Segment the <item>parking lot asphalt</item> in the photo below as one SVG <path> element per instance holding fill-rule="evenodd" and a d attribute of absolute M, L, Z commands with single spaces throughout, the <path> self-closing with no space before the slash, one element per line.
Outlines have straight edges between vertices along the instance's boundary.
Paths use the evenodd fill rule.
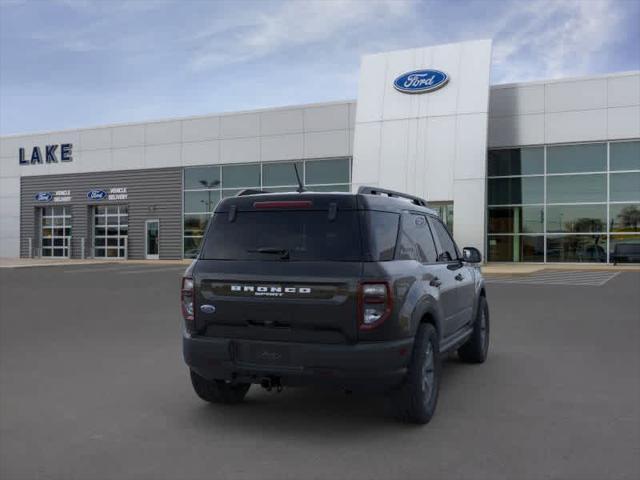
<path fill-rule="evenodd" d="M 252 387 L 244 404 L 230 407 L 204 404 L 192 391 L 181 355 L 181 328 L 178 301 L 180 266 L 87 265 L 0 270 L 0 478 L 5 479 L 297 479 L 315 478 L 348 479 L 640 479 L 640 272 L 623 272 L 598 285 L 533 284 L 489 282 L 488 291 L 492 324 L 492 344 L 488 361 L 483 365 L 464 365 L 453 356 L 445 361 L 438 411 L 429 426 L 420 427 L 396 423 L 385 410 L 382 396 L 312 389 L 285 389 L 280 395 Z"/>

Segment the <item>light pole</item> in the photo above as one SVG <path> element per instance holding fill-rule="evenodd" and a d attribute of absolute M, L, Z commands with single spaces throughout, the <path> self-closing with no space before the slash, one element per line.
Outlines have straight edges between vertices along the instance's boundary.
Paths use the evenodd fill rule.
<path fill-rule="evenodd" d="M 211 189 L 220 185 L 220 180 L 215 180 L 211 182 L 209 182 L 205 180 L 200 180 L 199 183 L 204 186 L 203 187 L 207 189 L 208 198 L 207 205 L 207 213 L 211 213 L 212 209 L 211 192 L 212 194 Z"/>

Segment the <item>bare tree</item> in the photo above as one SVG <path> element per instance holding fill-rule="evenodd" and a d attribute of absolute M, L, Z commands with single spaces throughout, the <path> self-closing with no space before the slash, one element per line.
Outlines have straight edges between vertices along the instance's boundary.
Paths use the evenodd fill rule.
<path fill-rule="evenodd" d="M 635 205 L 630 205 L 625 207 L 624 207 L 616 217 L 617 218 L 615 231 L 640 231 L 640 208 Z M 611 231 L 614 231 L 614 222 L 612 218 L 611 223 Z"/>

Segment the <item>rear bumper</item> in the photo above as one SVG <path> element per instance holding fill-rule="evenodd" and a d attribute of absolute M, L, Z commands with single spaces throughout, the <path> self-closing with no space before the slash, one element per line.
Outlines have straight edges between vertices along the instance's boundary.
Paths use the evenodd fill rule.
<path fill-rule="evenodd" d="M 183 337 L 183 350 L 184 360 L 191 369 L 205 378 L 232 380 L 240 382 L 259 383 L 264 377 L 276 377 L 284 385 L 332 384 L 348 388 L 388 388 L 400 384 L 405 376 L 413 345 L 413 338 L 384 342 L 361 343 L 354 345 L 319 344 L 263 341 L 205 337 L 192 337 L 186 334 Z"/>

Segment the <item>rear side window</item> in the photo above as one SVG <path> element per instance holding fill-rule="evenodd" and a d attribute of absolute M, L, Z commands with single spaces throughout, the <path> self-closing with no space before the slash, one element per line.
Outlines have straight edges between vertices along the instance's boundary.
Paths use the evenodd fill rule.
<path fill-rule="evenodd" d="M 431 263 L 436 261 L 436 250 L 433 238 L 425 216 L 416 214 L 405 214 L 402 219 L 398 249 L 397 256 L 397 260 L 415 260 L 422 263 Z"/>
<path fill-rule="evenodd" d="M 364 213 L 368 226 L 368 232 L 369 250 L 373 261 L 388 261 L 393 260 L 397 240 L 399 219 L 399 214 L 390 212 L 372 211 L 368 211 Z"/>
<path fill-rule="evenodd" d="M 234 220 L 230 222 L 228 213 L 218 213 L 214 215 L 204 243 L 201 258 L 211 260 L 305 261 L 362 261 L 362 251 L 359 218 L 357 211 L 340 211 L 331 222 L 327 211 L 306 211 L 264 211 L 238 212 Z"/>
<path fill-rule="evenodd" d="M 438 261 L 453 261 L 458 259 L 459 257 L 457 248 L 451 236 L 446 228 L 439 219 L 430 218 L 429 220 L 433 233 L 438 239 L 440 244 L 441 250 L 438 257 Z"/>

